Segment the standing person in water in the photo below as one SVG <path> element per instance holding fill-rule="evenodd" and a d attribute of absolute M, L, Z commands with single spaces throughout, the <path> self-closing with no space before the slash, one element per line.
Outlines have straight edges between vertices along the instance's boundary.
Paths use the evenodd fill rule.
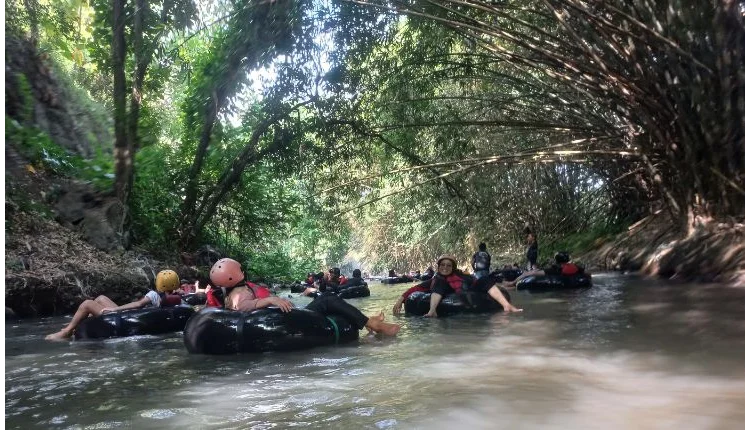
<path fill-rule="evenodd" d="M 250 288 L 244 281 L 244 273 L 239 262 L 227 257 L 216 262 L 210 272 L 210 277 L 213 284 L 225 292 L 222 302 L 223 307 L 230 310 L 243 311 L 250 311 L 276 305 L 282 312 L 290 312 L 294 305 L 288 300 L 270 295 L 267 289 Z M 385 322 L 383 313 L 377 316 L 368 317 L 336 295 L 324 292 L 305 307 L 308 309 L 326 315 L 336 314 L 344 318 L 360 329 L 366 328 L 370 331 L 392 336 L 397 334 L 400 329 L 399 325 Z"/>
<path fill-rule="evenodd" d="M 527 259 L 527 270 L 537 270 L 538 248 L 537 238 L 535 233 L 527 226 L 524 230 L 526 234 L 526 242 L 528 246 L 526 255 Z"/>
<path fill-rule="evenodd" d="M 472 268 L 474 272 L 474 278 L 479 279 L 489 275 L 490 271 L 489 271 L 491 263 L 491 255 L 487 251 L 486 244 L 483 242 L 479 244 L 479 250 L 473 255 L 472 260 Z"/>
<path fill-rule="evenodd" d="M 181 304 L 181 296 L 174 294 L 167 294 L 178 289 L 180 285 L 180 280 L 176 272 L 169 270 L 163 270 L 157 274 L 155 281 L 155 291 L 150 289 L 143 298 L 125 305 L 119 306 L 106 296 L 102 295 L 93 300 L 85 300 L 78 308 L 71 321 L 62 329 L 58 332 L 49 335 L 44 338 L 47 340 L 64 340 L 70 338 L 80 323 L 90 316 L 99 316 L 106 312 L 140 308 L 147 307 L 169 307 Z"/>
<path fill-rule="evenodd" d="M 470 291 L 485 292 L 500 304 L 506 312 L 519 312 L 523 310 L 515 307 L 508 301 L 496 285 L 496 279 L 490 275 L 477 280 L 470 276 L 462 273 L 457 267 L 457 261 L 455 257 L 448 255 L 442 255 L 437 259 L 438 271 L 431 280 L 424 281 L 408 290 L 400 296 L 393 308 L 394 315 L 400 313 L 403 303 L 410 294 L 416 291 L 431 291 L 430 308 L 425 317 L 437 317 L 437 307 L 444 296 L 460 292 L 465 289 Z"/>

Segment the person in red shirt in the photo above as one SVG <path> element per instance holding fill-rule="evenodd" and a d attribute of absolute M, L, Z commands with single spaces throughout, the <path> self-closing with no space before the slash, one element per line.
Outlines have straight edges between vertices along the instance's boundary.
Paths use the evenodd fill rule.
<path fill-rule="evenodd" d="M 457 267 L 457 261 L 455 257 L 448 255 L 442 255 L 437 259 L 438 271 L 432 279 L 423 282 L 411 288 L 401 295 L 392 309 L 394 314 L 400 313 L 403 303 L 410 294 L 416 291 L 431 291 L 430 304 L 430 309 L 424 317 L 437 317 L 437 307 L 444 296 L 460 292 L 463 289 L 485 292 L 500 304 L 506 312 L 519 312 L 523 310 L 515 307 L 505 298 L 500 290 L 495 284 L 495 278 L 490 276 L 475 280 L 470 276 L 462 273 Z"/>

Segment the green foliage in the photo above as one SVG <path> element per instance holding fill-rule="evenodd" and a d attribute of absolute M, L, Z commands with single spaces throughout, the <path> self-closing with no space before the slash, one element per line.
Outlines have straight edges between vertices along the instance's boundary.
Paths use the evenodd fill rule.
<path fill-rule="evenodd" d="M 674 195 L 679 211 L 690 206 L 696 195 L 704 206 L 722 213 L 745 213 L 736 190 L 744 187 L 744 172 L 735 162 L 744 158 L 742 108 L 744 57 L 737 48 L 743 46 L 744 23 L 732 6 L 709 1 L 691 8 L 671 1 L 657 7 L 625 1 L 545 4 L 513 1 L 491 6 L 480 0 L 395 2 L 372 0 L 367 3 L 406 9 L 420 16 L 391 14 L 348 1 L 318 2 L 212 2 L 202 5 L 200 21 L 192 1 L 147 2 L 143 36 L 151 59 L 144 84 L 131 212 L 136 243 L 166 255 L 175 253 L 179 237 L 215 245 L 246 264 L 252 276 L 288 280 L 354 256 L 372 271 L 421 269 L 446 251 L 466 261 L 481 240 L 497 255 L 520 255 L 523 245 L 520 232 L 527 223 L 539 234 L 542 261 L 563 247 L 575 255 L 618 231 L 658 201 Z M 48 2 L 10 0 L 6 4 L 12 32 L 37 31 L 85 89 L 104 100 L 110 97 L 112 14 L 110 1 L 55 0 Z M 98 159 L 85 164 L 56 147 L 43 132 L 6 120 L 6 139 L 17 141 L 36 165 L 64 174 L 89 174 L 108 180 L 111 164 Z M 27 118 L 31 118 L 30 88 L 22 78 Z M 126 77 L 133 79 L 133 52 L 128 53 Z M 219 185 L 235 172 L 242 172 L 224 189 Z M 127 15 L 133 17 L 135 3 L 126 1 Z M 125 35 L 132 47 L 132 18 Z M 259 78 L 259 70 L 273 70 L 272 76 Z M 645 157 L 620 158 L 640 150 Z"/>
<path fill-rule="evenodd" d="M 21 154 L 35 167 L 46 169 L 60 175 L 91 182 L 97 189 L 104 190 L 111 188 L 112 182 L 112 161 L 110 157 L 100 153 L 93 159 L 86 159 L 70 152 L 58 145 L 44 132 L 33 126 L 23 126 L 13 119 L 6 116 L 5 121 L 5 141 L 14 143 Z"/>
<path fill-rule="evenodd" d="M 285 282 L 291 282 L 297 280 L 305 279 L 307 273 L 313 271 L 318 270 L 320 264 L 317 260 L 311 259 L 299 259 L 290 257 L 288 250 L 279 249 L 265 253 L 252 253 L 244 259 L 243 267 L 246 267 L 248 276 L 252 279 L 269 280 L 275 280 Z"/>
<path fill-rule="evenodd" d="M 175 225 L 180 215 L 180 196 L 178 192 L 180 185 L 174 173 L 182 162 L 168 145 L 149 145 L 136 154 L 136 175 L 134 181 L 130 208 L 132 221 L 132 232 L 134 241 L 147 249 L 153 250 L 156 254 L 164 256 L 173 255 L 177 249 Z"/>
<path fill-rule="evenodd" d="M 543 237 L 539 237 L 539 262 L 553 261 L 555 254 L 559 251 L 566 251 L 571 255 L 574 260 L 577 256 L 595 249 L 603 243 L 613 240 L 618 235 L 627 229 L 627 223 L 616 223 L 612 224 L 604 224 L 593 226 L 590 229 L 576 233 L 571 233 L 561 237 L 549 239 Z"/>

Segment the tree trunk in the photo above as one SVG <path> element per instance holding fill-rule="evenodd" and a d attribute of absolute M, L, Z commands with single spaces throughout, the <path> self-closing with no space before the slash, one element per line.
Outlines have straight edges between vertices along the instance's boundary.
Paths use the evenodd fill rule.
<path fill-rule="evenodd" d="M 114 112 L 115 143 L 114 147 L 115 175 L 114 191 L 117 197 L 125 205 L 128 200 L 130 175 L 132 168 L 132 162 L 127 134 L 126 90 L 125 67 L 125 40 L 124 29 L 125 19 L 124 0 L 113 0 L 113 38 L 112 47 L 113 79 L 114 86 L 113 90 Z"/>
<path fill-rule="evenodd" d="M 136 0 L 136 6 L 134 15 L 133 34 L 133 48 L 135 64 L 131 94 L 130 111 L 128 115 L 128 147 L 129 157 L 127 175 L 127 191 L 125 194 L 128 198 L 134 181 L 135 172 L 134 168 L 135 156 L 140 146 L 140 140 L 138 132 L 139 116 L 142 98 L 142 87 L 147 67 L 151 57 L 150 53 L 145 53 L 143 49 L 143 27 L 145 8 L 147 7 L 146 0 Z M 123 201 L 123 205 L 127 205 L 127 201 Z"/>

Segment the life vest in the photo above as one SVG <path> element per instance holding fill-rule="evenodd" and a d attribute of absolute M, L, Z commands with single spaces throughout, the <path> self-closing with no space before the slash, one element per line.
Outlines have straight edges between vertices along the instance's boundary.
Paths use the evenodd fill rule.
<path fill-rule="evenodd" d="M 182 297 L 177 294 L 164 294 L 161 299 L 160 307 L 164 308 L 177 306 L 182 303 Z"/>
<path fill-rule="evenodd" d="M 224 300 L 220 300 L 216 295 L 218 288 L 214 287 L 206 292 L 207 299 L 206 300 L 206 307 L 216 307 L 223 308 L 225 307 Z M 256 299 L 261 299 L 269 297 L 273 294 L 266 288 L 258 285 L 248 281 L 246 283 L 247 288 L 253 293 Z"/>
<path fill-rule="evenodd" d="M 579 270 L 578 266 L 572 263 L 563 263 L 561 266 L 561 272 L 563 275 L 570 276 L 575 275 Z"/>
<path fill-rule="evenodd" d="M 247 280 L 246 284 L 248 288 L 252 291 L 256 299 L 261 299 L 269 297 L 272 295 L 269 289 L 258 285 L 248 281 Z"/>
<path fill-rule="evenodd" d="M 339 285 L 345 285 L 347 283 L 347 279 L 344 275 L 340 275 L 339 280 Z"/>
<path fill-rule="evenodd" d="M 464 282 L 464 278 L 454 273 L 453 273 L 444 278 L 446 281 L 455 292 L 458 293 L 462 291 L 463 286 Z M 430 289 L 432 289 L 437 278 L 433 276 Z"/>
<path fill-rule="evenodd" d="M 223 305 L 215 295 L 216 289 L 216 287 L 215 287 L 208 290 L 207 289 L 206 296 L 207 296 L 206 305 L 208 307 L 218 307 L 222 309 Z"/>

